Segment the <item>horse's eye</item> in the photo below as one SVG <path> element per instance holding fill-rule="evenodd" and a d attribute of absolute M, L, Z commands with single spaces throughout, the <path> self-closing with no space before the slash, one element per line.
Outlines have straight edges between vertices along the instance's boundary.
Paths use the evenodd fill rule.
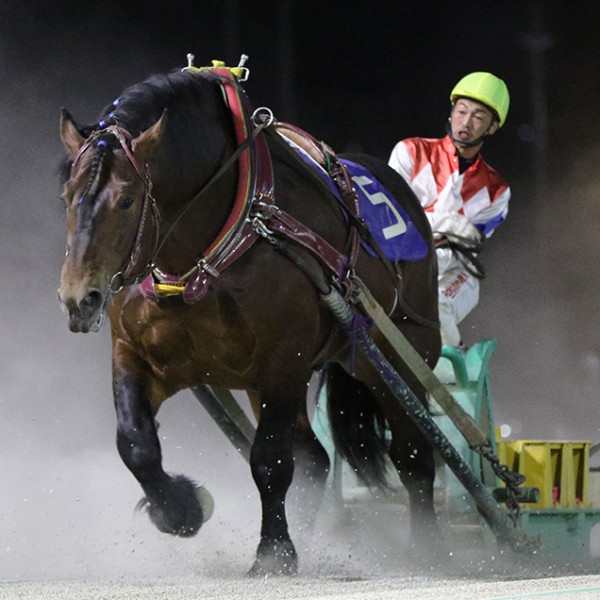
<path fill-rule="evenodd" d="M 134 198 L 130 196 L 126 196 L 121 199 L 120 204 L 120 208 L 124 210 L 126 210 L 130 208 L 134 203 Z"/>

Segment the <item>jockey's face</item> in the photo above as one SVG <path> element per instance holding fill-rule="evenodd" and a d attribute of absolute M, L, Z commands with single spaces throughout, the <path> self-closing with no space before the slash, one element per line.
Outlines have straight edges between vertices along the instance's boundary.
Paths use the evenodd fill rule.
<path fill-rule="evenodd" d="M 490 109 L 480 102 L 466 98 L 459 98 L 455 103 L 452 109 L 450 120 L 451 129 L 455 144 L 460 147 L 462 142 L 469 143 L 481 139 L 481 143 L 468 150 L 474 149 L 477 153 L 483 142 L 484 136 L 493 134 L 498 129 L 498 123 Z"/>

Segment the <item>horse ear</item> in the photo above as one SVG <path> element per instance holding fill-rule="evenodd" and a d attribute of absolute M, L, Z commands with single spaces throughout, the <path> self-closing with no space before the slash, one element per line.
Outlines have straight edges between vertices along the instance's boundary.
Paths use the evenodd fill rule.
<path fill-rule="evenodd" d="M 79 131 L 71 115 L 66 109 L 62 108 L 60 122 L 60 137 L 70 157 L 74 159 L 79 151 L 85 140 Z"/>
<path fill-rule="evenodd" d="M 149 157 L 154 149 L 158 144 L 162 136 L 165 127 L 167 112 L 166 108 L 159 119 L 149 128 L 143 132 L 136 138 L 132 142 L 132 148 L 137 159 L 142 163 L 147 162 Z"/>

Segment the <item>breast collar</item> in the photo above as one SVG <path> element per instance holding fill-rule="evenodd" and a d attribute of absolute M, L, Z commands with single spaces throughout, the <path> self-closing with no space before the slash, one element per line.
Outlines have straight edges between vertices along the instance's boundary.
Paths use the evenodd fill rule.
<path fill-rule="evenodd" d="M 247 143 L 247 147 L 238 157 L 238 186 L 232 210 L 218 234 L 191 269 L 183 275 L 167 274 L 156 268 L 140 284 L 143 296 L 156 301 L 169 296 L 180 295 L 186 304 L 192 304 L 198 301 L 205 295 L 214 279 L 219 277 L 223 271 L 242 255 L 255 243 L 259 236 L 250 223 L 249 217 L 252 204 L 257 201 L 271 206 L 274 202 L 274 184 L 272 163 L 264 134 L 256 132 L 258 111 L 253 112 L 249 99 L 229 67 L 213 67 L 208 70 L 218 77 L 227 104 L 231 112 L 238 147 Z M 205 70 L 188 67 L 193 73 Z M 262 122 L 261 127 L 271 125 Z"/>

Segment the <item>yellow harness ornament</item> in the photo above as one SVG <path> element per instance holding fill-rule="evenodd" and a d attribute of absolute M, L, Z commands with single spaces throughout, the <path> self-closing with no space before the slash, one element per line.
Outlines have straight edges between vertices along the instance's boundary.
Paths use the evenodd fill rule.
<path fill-rule="evenodd" d="M 188 66 L 183 69 L 195 72 L 210 71 L 214 69 L 227 69 L 235 78 L 241 82 L 243 82 L 247 80 L 249 76 L 249 69 L 244 66 L 248 59 L 248 55 L 244 54 L 241 55 L 239 63 L 237 67 L 228 67 L 224 61 L 213 59 L 212 61 L 212 66 L 196 67 L 193 65 L 194 55 L 188 52 L 187 58 L 188 62 Z"/>

